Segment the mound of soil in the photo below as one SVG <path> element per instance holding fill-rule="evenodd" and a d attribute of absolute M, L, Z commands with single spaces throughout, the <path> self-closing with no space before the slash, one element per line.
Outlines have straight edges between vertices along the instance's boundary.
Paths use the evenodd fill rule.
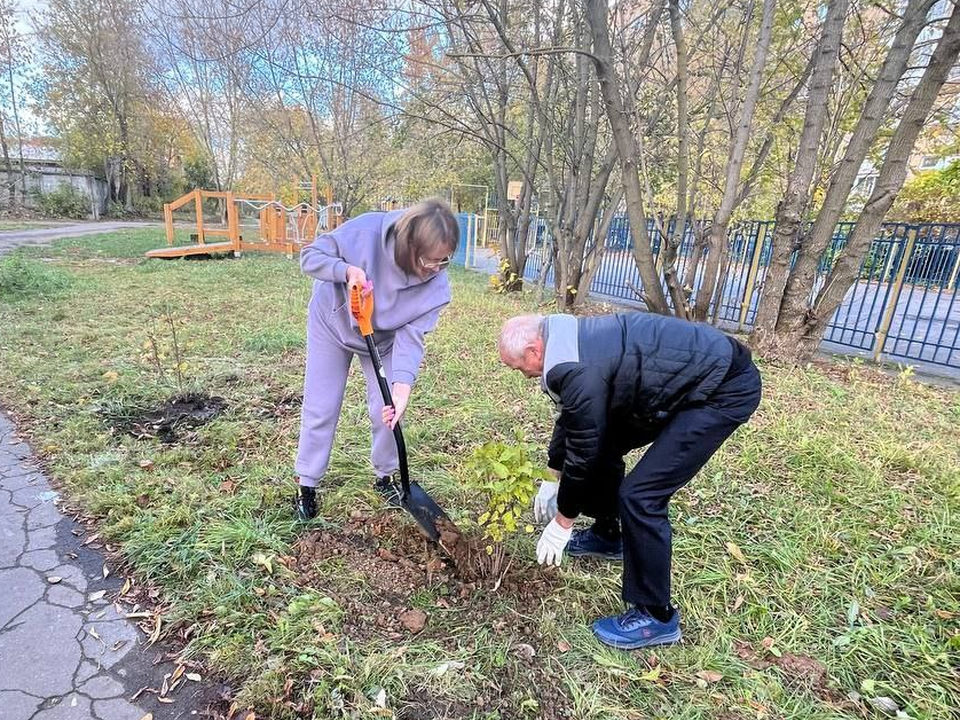
<path fill-rule="evenodd" d="M 106 413 L 108 423 L 118 432 L 131 435 L 137 438 L 156 437 L 162 442 L 170 444 L 178 440 L 182 431 L 196 428 L 209 422 L 221 414 L 228 407 L 223 397 L 206 395 L 202 393 L 189 393 L 171 398 L 155 409 L 131 408 L 113 409 Z"/>
<path fill-rule="evenodd" d="M 477 624 L 493 623 L 487 615 L 497 597 L 507 596 L 523 605 L 546 597 L 557 585 L 556 575 L 528 563 L 504 563 L 496 577 L 491 576 L 490 561 L 483 544 L 460 533 L 452 525 L 441 528 L 441 548 L 427 540 L 397 512 L 368 515 L 356 512 L 342 529 L 313 531 L 299 540 L 290 563 L 304 585 L 321 588 L 336 599 L 345 609 L 344 633 L 357 640 L 378 636 L 396 640 L 418 633 L 432 634 L 430 612 L 442 612 L 468 606 Z M 353 574 L 359 575 L 373 600 L 361 598 L 348 587 L 338 587 L 338 580 L 323 564 L 334 557 Z M 429 587 L 438 598 L 435 608 L 415 608 L 414 596 Z"/>

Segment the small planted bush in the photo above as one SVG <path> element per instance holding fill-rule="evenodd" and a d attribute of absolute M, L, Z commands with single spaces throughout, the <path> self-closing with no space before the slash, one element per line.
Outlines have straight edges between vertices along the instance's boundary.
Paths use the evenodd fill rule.
<path fill-rule="evenodd" d="M 536 465 L 532 459 L 532 446 L 520 440 L 514 445 L 499 442 L 488 442 L 476 449 L 468 462 L 470 482 L 483 499 L 484 506 L 476 522 L 484 531 L 485 551 L 490 560 L 485 574 L 498 580 L 506 573 L 509 563 L 505 564 L 504 540 L 521 530 L 521 516 L 529 506 L 537 490 L 538 482 L 550 476 L 546 468 Z M 527 533 L 533 532 L 533 525 L 524 525 L 522 529 Z"/>

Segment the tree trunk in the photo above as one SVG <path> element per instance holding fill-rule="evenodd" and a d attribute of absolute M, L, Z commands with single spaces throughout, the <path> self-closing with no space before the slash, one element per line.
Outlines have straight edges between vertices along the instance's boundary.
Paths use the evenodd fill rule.
<path fill-rule="evenodd" d="M 888 147 L 874 190 L 863 208 L 840 256 L 811 308 L 788 325 L 780 335 L 784 344 L 794 344 L 799 348 L 798 361 L 807 361 L 819 346 L 827 324 L 853 283 L 858 279 L 862 262 L 884 218 L 902 187 L 906 177 L 910 155 L 939 94 L 960 54 L 960 4 L 954 5 L 949 21 L 924 73 L 913 93 Z"/>
<path fill-rule="evenodd" d="M 818 215 L 800 250 L 795 266 L 789 277 L 781 306 L 778 327 L 802 316 L 807 308 L 816 278 L 818 265 L 834 236 L 834 230 L 840 218 L 860 168 L 885 118 L 896 88 L 907 67 L 913 47 L 923 27 L 933 0 L 911 0 L 904 12 L 903 20 L 896 34 L 852 134 L 840 163 L 831 179 Z"/>
<path fill-rule="evenodd" d="M 14 81 L 14 62 L 11 44 L 9 41 L 5 43 L 8 54 L 7 62 L 9 90 L 10 94 L 11 104 L 18 147 L 18 154 L 21 192 L 21 203 L 26 203 L 26 176 L 25 163 L 23 153 L 23 134 L 21 128 L 15 82 Z M 7 177 L 12 183 L 12 175 Z"/>
<path fill-rule="evenodd" d="M 610 123 L 620 159 L 628 216 L 634 239 L 634 253 L 643 286 L 644 299 L 649 310 L 663 314 L 669 314 L 669 308 L 660 283 L 648 237 L 639 172 L 639 149 L 626 114 L 618 82 L 614 70 L 608 24 L 608 5 L 600 0 L 586 0 L 587 15 L 593 40 L 595 66 L 607 116 Z"/>
<path fill-rule="evenodd" d="M 764 0 L 756 48 L 736 132 L 728 154 L 723 195 L 712 222 L 707 246 L 704 278 L 696 297 L 694 308 L 694 319 L 704 322 L 716 290 L 719 269 L 727 251 L 727 235 L 730 221 L 735 210 L 743 164 L 752 126 L 756 105 L 759 97 L 763 71 L 770 45 L 776 0 Z"/>
<path fill-rule="evenodd" d="M 6 172 L 6 182 L 8 189 L 8 211 L 13 210 L 16 204 L 16 200 L 15 181 L 13 175 L 13 169 L 6 138 L 5 125 L 5 118 L 0 114 L 0 147 L 2 150 L 5 172 Z"/>
<path fill-rule="evenodd" d="M 812 71 L 803 127 L 794 167 L 788 178 L 786 192 L 777 209 L 770 264 L 765 277 L 751 340 L 756 347 L 770 351 L 775 349 L 767 346 L 767 340 L 774 332 L 788 275 L 791 257 L 798 244 L 803 216 L 817 162 L 819 145 L 827 114 L 827 104 L 834 74 L 849 0 L 830 0 L 820 39 L 814 52 L 816 57 Z"/>
<path fill-rule="evenodd" d="M 687 217 L 687 193 L 689 182 L 689 120 L 687 102 L 688 87 L 687 50 L 680 13 L 679 0 L 670 0 L 668 6 L 672 34 L 676 50 L 677 92 L 678 173 L 677 188 L 676 215 L 672 228 L 664 238 L 665 245 L 661 255 L 664 279 L 674 307 L 674 315 L 686 319 L 686 299 L 677 271 L 678 247 L 684 235 Z"/>
<path fill-rule="evenodd" d="M 815 52 L 811 57 L 791 91 L 784 99 L 771 120 L 765 137 L 738 194 L 736 203 L 737 207 L 749 196 L 774 144 L 776 131 L 780 129 L 788 112 L 806 84 L 816 60 Z"/>

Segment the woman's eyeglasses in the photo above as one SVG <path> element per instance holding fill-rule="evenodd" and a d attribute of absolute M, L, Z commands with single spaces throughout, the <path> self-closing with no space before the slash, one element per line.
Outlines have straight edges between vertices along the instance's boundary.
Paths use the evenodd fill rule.
<path fill-rule="evenodd" d="M 422 257 L 418 258 L 419 264 L 424 268 L 428 270 L 437 270 L 442 269 L 449 265 L 452 259 L 452 255 L 440 261 L 425 261 Z"/>

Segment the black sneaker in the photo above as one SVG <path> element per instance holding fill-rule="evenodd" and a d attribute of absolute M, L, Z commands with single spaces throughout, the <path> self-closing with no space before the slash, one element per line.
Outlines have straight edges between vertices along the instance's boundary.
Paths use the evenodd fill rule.
<path fill-rule="evenodd" d="M 400 481 L 391 476 L 378 477 L 374 484 L 374 488 L 382 496 L 385 501 L 387 506 L 393 508 L 401 508 L 402 488 Z"/>
<path fill-rule="evenodd" d="M 623 560 L 622 539 L 610 540 L 600 537 L 591 529 L 575 530 L 565 549 L 567 555 L 575 557 L 595 557 L 610 560 Z"/>
<path fill-rule="evenodd" d="M 305 486 L 299 486 L 299 491 L 296 503 L 297 513 L 300 520 L 306 522 L 315 518 L 317 514 L 316 488 Z"/>

